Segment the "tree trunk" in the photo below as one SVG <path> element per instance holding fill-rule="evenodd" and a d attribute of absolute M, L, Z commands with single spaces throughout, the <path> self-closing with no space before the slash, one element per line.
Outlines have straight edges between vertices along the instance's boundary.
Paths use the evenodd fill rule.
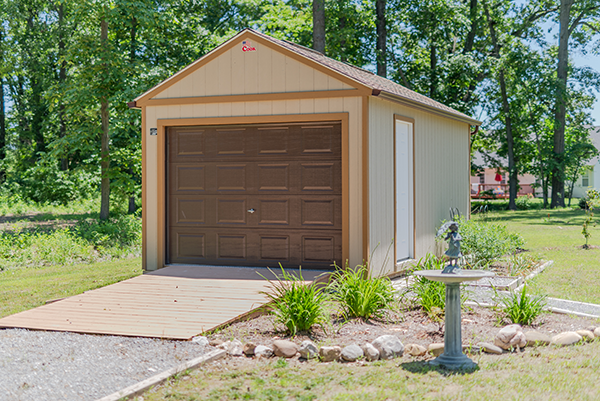
<path fill-rule="evenodd" d="M 429 98 L 435 99 L 436 94 L 437 90 L 437 57 L 436 46 L 434 42 L 434 38 L 432 36 L 431 40 L 430 55 L 430 83 Z"/>
<path fill-rule="evenodd" d="M 467 54 L 471 52 L 473 48 L 475 38 L 477 29 L 477 6 L 478 0 L 470 0 L 470 12 L 469 16 L 470 22 L 470 29 L 466 39 L 463 51 L 463 54 Z"/>
<path fill-rule="evenodd" d="M 509 177 L 509 210 L 516 210 L 516 203 L 518 180 L 518 175 L 514 153 L 514 141 L 512 129 L 512 122 L 510 114 L 510 106 L 508 100 L 504 70 L 502 67 L 499 73 L 499 78 L 501 90 L 503 112 L 505 116 L 505 123 L 507 139 L 507 145 Z"/>
<path fill-rule="evenodd" d="M 565 146 L 566 95 L 568 68 L 568 57 L 569 31 L 570 13 L 574 0 L 560 0 L 559 23 L 559 41 L 556 92 L 556 96 L 554 126 L 554 141 L 553 145 L 554 163 L 552 170 L 552 191 L 551 208 L 558 207 L 564 207 L 564 177 L 563 170 Z"/>
<path fill-rule="evenodd" d="M 325 52 L 325 0 L 313 0 L 313 49 L 324 54 Z"/>
<path fill-rule="evenodd" d="M 502 101 L 502 106 L 504 117 L 507 137 L 509 181 L 509 210 L 516 210 L 516 200 L 518 180 L 518 175 L 514 153 L 514 141 L 512 129 L 512 122 L 510 114 L 510 106 L 507 93 L 505 76 L 503 67 L 501 67 L 499 73 L 498 79 L 500 85 Z M 498 43 L 497 37 L 493 22 L 490 16 L 487 5 L 484 2 L 484 7 L 490 31 L 490 36 L 493 48 L 493 56 L 500 59 L 500 47 Z"/>
<path fill-rule="evenodd" d="M 64 4 L 61 2 L 58 6 L 58 21 L 59 29 L 58 52 L 60 60 L 59 77 L 59 86 L 61 91 L 63 91 L 66 80 L 66 74 L 67 64 L 65 59 L 64 16 Z M 59 138 L 65 138 L 66 134 L 65 106 L 61 97 L 58 109 L 59 127 Z M 66 154 L 61 159 L 61 165 L 60 169 L 64 171 L 68 170 L 68 158 Z"/>
<path fill-rule="evenodd" d="M 5 160 L 6 154 L 6 120 L 5 113 L 4 90 L 4 82 L 3 77 L 4 76 L 0 75 L 0 163 Z M 0 183 L 4 182 L 6 178 L 6 174 L 4 168 L 0 166 Z M 2 44 L 2 32 L 0 29 L 0 47 Z"/>
<path fill-rule="evenodd" d="M 386 55 L 387 44 L 386 9 L 386 0 L 376 0 L 376 29 L 377 33 L 376 48 L 377 75 L 384 77 L 387 75 L 387 53 Z"/>
<path fill-rule="evenodd" d="M 109 105 L 107 93 L 105 91 L 100 98 L 101 108 L 101 123 L 102 127 L 101 142 L 101 201 L 100 220 L 107 220 L 109 216 L 110 192 L 109 167 L 110 167 L 109 142 Z M 101 46 L 103 54 L 103 61 L 105 65 L 104 72 L 108 74 L 108 67 L 106 58 L 107 54 L 108 38 L 108 23 L 104 16 L 101 22 Z"/>

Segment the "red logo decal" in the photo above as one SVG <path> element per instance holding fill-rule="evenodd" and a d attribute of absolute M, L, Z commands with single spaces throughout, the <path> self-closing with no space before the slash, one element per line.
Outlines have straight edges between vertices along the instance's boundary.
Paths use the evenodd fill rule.
<path fill-rule="evenodd" d="M 241 48 L 243 52 L 247 52 L 256 51 L 256 48 L 252 46 L 251 42 L 248 40 L 246 40 L 242 42 L 242 48 Z"/>

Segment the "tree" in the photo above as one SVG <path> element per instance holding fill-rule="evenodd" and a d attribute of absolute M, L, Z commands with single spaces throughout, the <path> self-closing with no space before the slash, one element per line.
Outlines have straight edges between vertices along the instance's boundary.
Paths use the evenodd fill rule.
<path fill-rule="evenodd" d="M 566 106 L 568 101 L 567 96 L 567 83 L 569 71 L 569 38 L 575 34 L 580 44 L 584 44 L 591 40 L 589 36 L 577 30 L 583 26 L 588 27 L 595 27 L 591 25 L 600 14 L 600 2 L 596 0 L 560 0 L 558 17 L 559 23 L 559 39 L 557 63 L 557 70 L 555 90 L 556 91 L 554 121 L 553 153 L 554 165 L 552 171 L 552 192 L 551 207 L 564 207 L 564 188 L 565 140 L 566 118 L 567 111 Z M 592 30 L 592 34 L 599 31 Z"/>
<path fill-rule="evenodd" d="M 325 54 L 325 0 L 314 0 L 312 5 L 313 9 L 313 49 Z"/>
<path fill-rule="evenodd" d="M 376 53 L 377 75 L 384 77 L 387 77 L 387 37 L 386 14 L 386 0 L 376 0 L 376 28 L 377 32 L 376 49 Z"/>

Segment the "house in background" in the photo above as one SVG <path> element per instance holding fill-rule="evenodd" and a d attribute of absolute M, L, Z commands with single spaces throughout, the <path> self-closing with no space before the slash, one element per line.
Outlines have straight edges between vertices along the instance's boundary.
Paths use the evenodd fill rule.
<path fill-rule="evenodd" d="M 479 170 L 478 175 L 470 177 L 471 189 L 471 197 L 475 199 L 484 198 L 508 198 L 509 194 L 509 175 L 506 168 L 502 167 L 491 167 L 491 162 L 480 153 L 476 151 L 473 162 L 476 166 L 484 166 Z M 528 174 L 518 175 L 519 189 L 518 196 L 534 196 L 535 192 L 534 184 L 536 180 L 535 176 Z M 504 166 L 508 164 L 506 160 L 495 155 L 491 155 L 494 160 L 499 164 Z"/>
<path fill-rule="evenodd" d="M 142 110 L 142 138 L 143 266 L 148 272 L 172 264 L 239 266 L 283 266 L 333 269 L 332 264 L 356 266 L 369 259 L 373 276 L 395 273 L 404 260 L 419 258 L 436 251 L 435 233 L 451 207 L 469 214 L 468 182 L 471 127 L 481 122 L 368 71 L 327 57 L 319 52 L 248 29 L 241 32 L 200 59 L 129 103 L 130 107 Z"/>
<path fill-rule="evenodd" d="M 588 189 L 593 188 L 600 190 L 600 157 L 597 156 L 589 160 L 584 169 L 573 187 L 573 198 L 580 198 L 585 197 Z M 593 127 L 590 127 L 590 138 L 595 147 L 600 151 L 600 126 Z"/>

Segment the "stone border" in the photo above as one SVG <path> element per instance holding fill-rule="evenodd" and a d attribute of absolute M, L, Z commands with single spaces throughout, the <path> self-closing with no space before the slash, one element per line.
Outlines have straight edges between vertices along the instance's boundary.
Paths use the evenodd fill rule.
<path fill-rule="evenodd" d="M 534 271 L 533 271 L 528 275 L 525 277 L 523 283 L 514 290 L 519 292 L 522 288 L 527 282 L 528 281 L 532 279 L 542 272 L 547 268 L 553 265 L 554 261 L 550 260 L 538 266 Z"/>
<path fill-rule="evenodd" d="M 133 385 L 97 400 L 98 401 L 116 401 L 124 399 L 128 399 L 141 394 L 153 387 L 164 382 L 174 376 L 182 372 L 199 367 L 199 366 L 209 362 L 223 358 L 226 354 L 226 350 L 216 350 L 202 356 L 181 364 Z"/>

